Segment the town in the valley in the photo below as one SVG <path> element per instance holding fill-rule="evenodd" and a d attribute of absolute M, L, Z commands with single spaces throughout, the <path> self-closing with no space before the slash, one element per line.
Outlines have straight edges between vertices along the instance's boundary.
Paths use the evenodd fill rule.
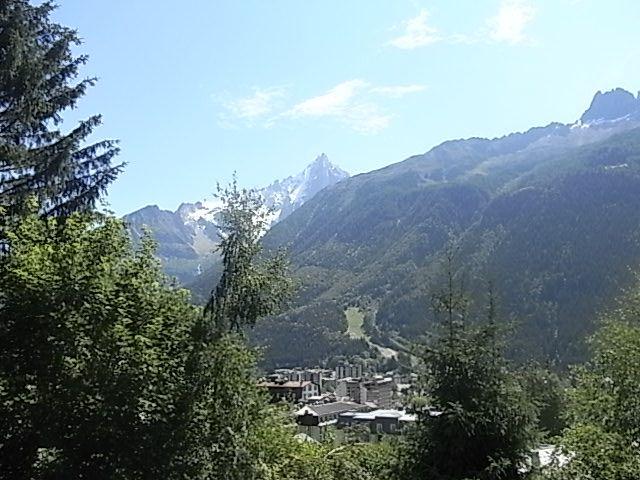
<path fill-rule="evenodd" d="M 416 421 L 418 408 L 427 409 L 431 417 L 437 417 L 442 413 L 423 404 L 420 408 L 415 402 L 418 386 L 418 374 L 401 372 L 394 370 L 382 373 L 360 363 L 350 363 L 344 362 L 337 365 L 334 369 L 317 367 L 313 368 L 298 367 L 277 369 L 260 379 L 258 385 L 267 391 L 271 402 L 285 405 L 295 420 L 297 427 L 296 439 L 302 442 L 332 442 L 336 445 L 365 442 L 369 443 L 392 442 L 404 436 Z M 541 444 L 530 453 L 530 466 L 547 466 L 555 462 L 566 464 L 568 457 L 558 454 L 554 445 Z"/>
<path fill-rule="evenodd" d="M 267 390 L 273 402 L 282 402 L 289 405 L 296 421 L 298 431 L 297 438 L 303 441 L 317 442 L 332 439 L 337 443 L 355 440 L 371 442 L 388 441 L 406 431 L 407 427 L 417 419 L 411 408 L 411 393 L 417 379 L 416 374 L 402 374 L 392 371 L 382 373 L 373 371 L 355 363 L 340 363 L 334 369 L 318 368 L 287 368 L 277 369 L 259 381 L 259 385 Z"/>

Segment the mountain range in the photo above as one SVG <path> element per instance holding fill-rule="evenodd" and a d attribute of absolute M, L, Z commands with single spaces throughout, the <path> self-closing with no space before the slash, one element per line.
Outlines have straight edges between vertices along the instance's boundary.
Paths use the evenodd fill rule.
<path fill-rule="evenodd" d="M 300 289 L 287 312 L 259 323 L 249 336 L 264 350 L 264 367 L 314 365 L 339 356 L 377 357 L 380 353 L 371 344 L 407 352 L 413 339 L 432 331 L 436 320 L 430 307 L 432 296 L 442 287 L 446 252 L 455 251 L 454 267 L 457 279 L 464 283 L 473 309 L 485 308 L 489 282 L 497 296 L 500 315 L 514 327 L 510 348 L 513 358 L 547 361 L 561 367 L 586 358 L 585 340 L 600 316 L 636 278 L 640 257 L 640 97 L 620 89 L 597 93 L 584 113 L 572 124 L 553 123 L 497 138 L 471 138 L 447 141 L 426 152 L 374 171 L 349 177 L 342 173 L 311 190 L 298 205 L 291 196 L 301 181 L 281 181 L 272 191 L 289 192 L 272 198 L 290 199 L 276 204 L 283 206 L 263 240 L 268 250 L 287 246 Z M 160 254 L 177 258 L 182 249 L 195 251 L 198 237 L 189 226 L 194 221 L 203 232 L 215 225 L 215 209 L 205 202 L 179 208 L 175 213 L 156 210 L 155 224 L 172 232 L 169 239 L 162 238 Z M 196 300 L 205 298 L 220 273 L 214 266 L 195 276 L 196 265 L 190 264 L 187 283 Z M 346 308 L 358 307 L 364 315 L 365 339 L 347 335 Z"/>
<path fill-rule="evenodd" d="M 203 271 L 215 264 L 216 255 L 214 250 L 218 240 L 217 216 L 222 206 L 219 198 L 213 197 L 193 203 L 182 203 L 175 211 L 163 210 L 155 205 L 148 206 L 123 216 L 135 241 L 139 240 L 146 229 L 150 231 L 159 246 L 157 252 L 167 274 L 178 279 L 181 283 L 186 284 L 194 280 Z M 277 180 L 266 187 L 257 190 L 270 210 L 270 226 L 283 220 L 322 189 L 348 177 L 348 173 L 331 163 L 324 152 L 298 174 L 282 180 Z"/>
<path fill-rule="evenodd" d="M 410 341 L 433 330 L 435 320 L 429 299 L 443 286 L 443 259 L 445 252 L 455 247 L 455 273 L 465 284 L 474 309 L 484 308 L 489 282 L 493 285 L 502 317 L 514 326 L 510 350 L 515 359 L 537 359 L 561 366 L 585 359 L 584 339 L 593 329 L 598 317 L 634 280 L 640 257 L 640 98 L 621 89 L 596 94 L 588 109 L 572 124 L 555 123 L 494 139 L 474 138 L 448 141 L 422 154 L 368 173 L 357 175 L 323 190 L 271 229 L 263 239 L 270 249 L 287 245 L 301 288 L 289 312 L 260 323 L 252 337 L 264 349 L 266 366 L 312 365 L 334 355 L 350 355 L 367 345 L 346 336 L 345 308 L 357 305 L 365 314 L 365 332 L 379 344 L 402 350 L 409 348 Z"/>

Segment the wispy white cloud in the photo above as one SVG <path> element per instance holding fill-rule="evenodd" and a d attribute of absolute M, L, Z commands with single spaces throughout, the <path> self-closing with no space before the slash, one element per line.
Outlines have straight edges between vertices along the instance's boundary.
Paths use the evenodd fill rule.
<path fill-rule="evenodd" d="M 255 87 L 251 95 L 239 98 L 220 100 L 224 110 L 220 115 L 220 120 L 224 123 L 228 124 L 238 120 L 250 123 L 263 119 L 268 115 L 273 113 L 276 108 L 277 101 L 281 99 L 285 96 L 285 89 L 281 87 L 259 88 Z"/>
<path fill-rule="evenodd" d="M 536 13 L 536 9 L 529 3 L 525 0 L 503 0 L 496 15 L 492 17 L 488 20 L 489 32 L 490 39 L 497 42 L 505 42 L 511 44 L 520 44 L 528 40 L 526 33 L 526 27 L 534 20 Z"/>
<path fill-rule="evenodd" d="M 340 83 L 323 94 L 308 99 L 298 103 L 281 115 L 288 118 L 319 117 L 329 117 L 337 120 L 360 133 L 371 134 L 379 132 L 388 126 L 392 117 L 383 113 L 378 106 L 365 98 L 363 94 L 371 87 L 369 83 L 359 79 L 355 79 Z"/>
<path fill-rule="evenodd" d="M 466 33 L 457 33 L 450 35 L 446 38 L 447 43 L 457 45 L 461 44 L 466 45 L 472 45 L 484 42 L 486 42 L 486 28 L 484 32 Z"/>
<path fill-rule="evenodd" d="M 388 42 L 392 46 L 402 49 L 413 49 L 429 45 L 438 42 L 441 38 L 438 32 L 435 28 L 428 24 L 429 13 L 426 9 L 422 9 L 417 16 L 408 20 L 404 24 L 404 33 Z"/>
<path fill-rule="evenodd" d="M 337 115 L 344 111 L 351 103 L 353 98 L 359 91 L 368 86 L 368 83 L 362 80 L 356 79 L 343 82 L 337 85 L 325 93 L 321 95 L 307 99 L 297 104 L 286 113 L 290 116 L 314 116 Z"/>
<path fill-rule="evenodd" d="M 283 106 L 285 94 L 283 88 L 254 89 L 253 95 L 222 102 L 223 110 L 219 117 L 220 125 L 226 127 L 237 126 L 239 121 L 248 126 L 256 126 L 270 127 L 280 122 L 305 119 L 324 119 L 336 121 L 359 133 L 366 134 L 376 134 L 389 126 L 393 116 L 380 104 L 384 98 L 391 99 L 400 99 L 406 95 L 423 91 L 427 86 L 417 84 L 376 86 L 362 79 L 352 79 L 340 83 L 321 94 L 297 102 L 287 108 Z"/>
<path fill-rule="evenodd" d="M 408 20 L 404 24 L 404 33 L 400 36 L 391 40 L 387 44 L 403 49 L 413 49 L 438 43 L 449 44 L 465 44 L 469 45 L 481 43 L 491 43 L 500 42 L 514 45 L 528 42 L 530 39 L 527 35 L 526 29 L 536 16 L 536 8 L 527 0 L 502 0 L 496 13 L 486 20 L 484 27 L 472 32 L 452 33 L 440 30 L 429 23 L 429 14 L 426 9 L 422 9 L 417 16 Z M 567 0 L 571 1 L 582 1 L 580 0 Z"/>

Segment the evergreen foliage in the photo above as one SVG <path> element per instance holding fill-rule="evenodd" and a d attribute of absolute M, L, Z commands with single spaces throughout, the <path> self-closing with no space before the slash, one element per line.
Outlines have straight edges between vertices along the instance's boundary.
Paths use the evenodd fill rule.
<path fill-rule="evenodd" d="M 471 318 L 468 300 L 461 285 L 454 278 L 453 269 L 454 249 L 448 248 L 446 259 L 447 283 L 445 288 L 433 298 L 433 309 L 440 326 L 441 334 L 424 347 L 421 360 L 423 364 L 423 389 L 429 406 L 420 410 L 417 426 L 409 443 L 403 468 L 403 479 L 426 478 L 437 480 L 490 479 L 515 479 L 521 477 L 519 469 L 523 466 L 536 438 L 535 426 L 536 416 L 535 406 L 528 398 L 516 375 L 511 372 L 503 354 L 504 334 L 497 321 L 493 295 L 490 295 L 486 319 Z"/>
<path fill-rule="evenodd" d="M 223 315 L 191 306 L 185 292 L 168 285 L 154 257 L 154 244 L 146 237 L 137 250 L 132 247 L 120 220 L 75 213 L 64 219 L 41 217 L 37 203 L 32 200 L 25 216 L 15 218 L 7 232 L 8 251 L 0 261 L 0 477 L 16 479 L 60 479 L 67 478 L 128 479 L 138 478 L 195 479 L 384 479 L 393 459 L 393 448 L 360 445 L 336 449 L 331 445 L 300 443 L 294 438 L 295 428 L 290 419 L 268 405 L 265 394 L 256 386 L 255 365 L 256 355 L 240 333 L 226 323 L 211 323 Z M 269 306 L 250 304 L 245 311 L 234 305 L 230 310 L 251 325 L 264 313 L 275 313 L 276 303 Z M 269 278 L 277 285 L 287 285 L 286 278 L 275 275 Z M 244 284 L 242 279 L 230 279 L 236 272 L 227 276 L 231 285 Z M 245 220 L 256 226 L 249 215 Z"/>
<path fill-rule="evenodd" d="M 118 152 L 114 141 L 107 140 L 87 145 L 86 140 L 101 122 L 101 116 L 95 115 L 81 122 L 67 133 L 59 129 L 64 111 L 75 107 L 78 101 L 95 82 L 95 78 L 77 79 L 81 68 L 87 61 L 87 56 L 74 56 L 72 49 L 80 43 L 80 38 L 74 30 L 55 23 L 50 18 L 55 6 L 49 1 L 33 6 L 26 0 L 5 0 L 0 3 L 0 205 L 5 205 L 10 215 L 15 214 L 28 196 L 37 196 L 44 214 L 65 215 L 75 211 L 90 210 L 121 170 L 121 166 L 112 165 L 113 158 Z"/>
<path fill-rule="evenodd" d="M 257 452 L 253 448 L 253 438 L 262 424 L 262 418 L 268 407 L 264 392 L 259 391 L 256 382 L 254 352 L 246 345 L 243 337 L 237 333 L 226 332 L 209 340 L 196 334 L 193 352 L 186 365 L 186 380 L 188 387 L 178 401 L 179 409 L 184 412 L 178 436 L 181 450 L 174 478 L 248 480 L 258 478 Z"/>
<path fill-rule="evenodd" d="M 600 480 L 629 480 L 638 478 L 640 467 L 640 290 L 637 284 L 623 299 L 619 307 L 604 316 L 601 328 L 592 338 L 593 358 L 585 365 L 575 369 L 575 387 L 569 392 L 568 417 L 569 427 L 563 435 L 562 442 L 564 453 L 571 458 L 567 466 L 553 473 L 554 478 L 565 480 L 580 478 L 596 478 Z"/>
<path fill-rule="evenodd" d="M 368 345 L 364 339 L 352 339 L 346 333 L 347 326 L 343 306 L 331 301 L 319 301 L 301 311 L 297 309 L 282 315 L 269 317 L 258 323 L 248 336 L 252 343 L 265 352 L 260 365 L 265 369 L 282 368 L 294 365 L 321 365 L 329 358 L 361 356 L 367 355 Z"/>
<path fill-rule="evenodd" d="M 534 402 L 538 409 L 538 429 L 544 436 L 546 440 L 552 440 L 556 437 L 561 434 L 566 425 L 566 420 L 564 417 L 566 405 L 566 387 L 565 383 L 558 374 L 548 369 L 535 364 L 528 364 L 521 368 L 518 373 L 521 376 L 523 385 L 528 395 Z"/>

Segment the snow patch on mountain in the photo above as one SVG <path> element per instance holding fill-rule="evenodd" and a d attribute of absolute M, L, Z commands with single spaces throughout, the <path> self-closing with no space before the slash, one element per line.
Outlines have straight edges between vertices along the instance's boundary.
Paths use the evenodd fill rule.
<path fill-rule="evenodd" d="M 214 196 L 194 203 L 182 203 L 175 212 L 160 209 L 156 206 L 145 207 L 124 217 L 133 239 L 140 239 L 145 226 L 151 230 L 158 244 L 158 254 L 167 273 L 186 283 L 202 272 L 211 261 L 214 250 L 219 241 L 218 217 L 223 207 L 222 201 Z M 267 230 L 275 223 L 285 218 L 321 190 L 332 185 L 349 176 L 347 172 L 332 164 L 325 154 L 321 154 L 301 172 L 256 191 L 262 196 L 267 212 Z"/>
<path fill-rule="evenodd" d="M 347 172 L 332 164 L 324 153 L 319 156 L 300 173 L 282 180 L 277 180 L 268 186 L 257 190 L 262 197 L 266 207 L 270 210 L 268 217 L 269 226 L 285 218 L 321 190 L 349 176 Z M 194 225 L 203 220 L 217 225 L 216 218 L 222 208 L 222 203 L 220 199 L 213 197 L 191 204 L 182 204 L 177 211 L 185 223 Z"/>

